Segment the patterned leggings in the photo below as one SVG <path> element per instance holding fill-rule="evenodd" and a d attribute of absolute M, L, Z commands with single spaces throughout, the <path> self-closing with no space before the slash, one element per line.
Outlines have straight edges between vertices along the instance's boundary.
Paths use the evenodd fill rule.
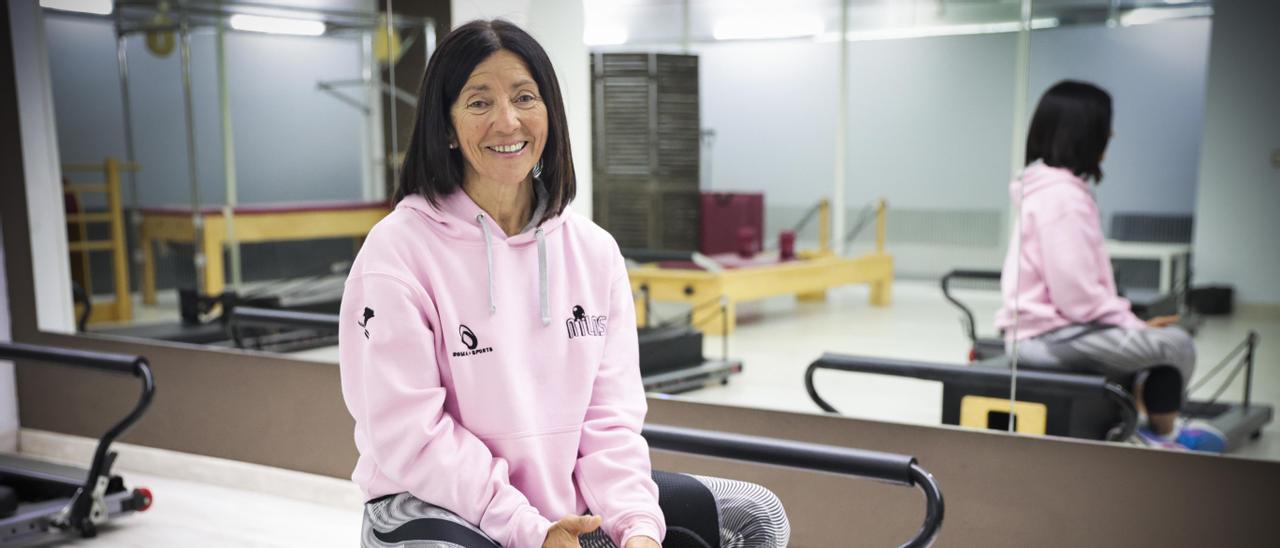
<path fill-rule="evenodd" d="M 790 526 L 780 501 L 772 492 L 756 484 L 718 478 L 654 472 L 654 478 L 659 487 L 661 505 L 668 521 L 667 545 L 714 548 L 707 539 L 718 534 L 719 548 L 770 548 L 787 546 L 790 533 Z M 420 500 L 406 492 L 373 500 L 365 505 L 362 541 L 363 548 L 495 548 L 499 545 L 474 526 L 450 511 Z M 694 490 L 714 498 L 714 516 L 693 517 L 694 523 L 687 523 L 690 513 L 684 511 L 688 498 L 685 494 L 692 484 Z M 579 538 L 582 548 L 617 548 L 613 541 L 599 529 Z M 427 527 L 413 529 L 413 525 L 431 524 Z"/>

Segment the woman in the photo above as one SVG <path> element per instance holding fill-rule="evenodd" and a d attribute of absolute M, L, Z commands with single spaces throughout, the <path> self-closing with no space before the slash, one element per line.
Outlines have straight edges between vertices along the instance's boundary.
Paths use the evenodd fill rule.
<path fill-rule="evenodd" d="M 1105 248 L 1098 208 L 1088 182 L 1102 182 L 1101 162 L 1112 131 L 1112 102 L 1109 93 L 1089 83 L 1063 80 L 1049 89 L 1041 99 L 1030 126 L 1026 150 L 1027 168 L 1010 186 L 1011 199 L 1020 206 L 1020 246 L 1011 246 L 1002 271 L 1003 307 L 997 312 L 996 327 L 1005 333 L 1007 347 L 1017 340 L 1019 364 L 1035 367 L 1080 369 L 1104 374 L 1133 387 L 1147 418 L 1137 431 L 1138 441 L 1160 447 L 1223 451 L 1225 438 L 1205 425 L 1178 423 L 1185 385 L 1194 372 L 1195 347 L 1188 333 L 1176 325 L 1177 316 L 1156 317 L 1144 323 L 1131 312 L 1130 303 L 1117 295 L 1110 259 Z"/>
<path fill-rule="evenodd" d="M 758 485 L 651 472 L 647 445 L 639 433 L 647 409 L 639 373 L 634 304 L 624 263 L 613 237 L 587 219 L 564 209 L 574 196 L 575 182 L 564 108 L 555 73 L 544 50 L 528 34 L 510 23 L 498 20 L 469 22 L 445 36 L 428 64 L 420 92 L 418 114 L 397 193 L 398 207 L 371 231 L 346 283 L 341 312 L 340 353 L 344 399 L 356 422 L 355 439 L 360 455 L 353 477 L 367 495 L 363 545 L 390 546 L 417 539 L 464 546 L 589 546 L 654 547 L 675 532 L 700 531 L 700 542 L 761 546 L 784 546 L 790 531 L 778 499 Z M 684 503 L 710 492 L 712 520 L 697 520 Z"/>

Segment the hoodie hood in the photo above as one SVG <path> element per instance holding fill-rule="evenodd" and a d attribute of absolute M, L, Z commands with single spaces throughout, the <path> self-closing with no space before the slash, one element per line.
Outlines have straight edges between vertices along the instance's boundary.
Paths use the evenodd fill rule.
<path fill-rule="evenodd" d="M 487 267 L 489 310 L 490 315 L 496 314 L 498 307 L 495 288 L 494 246 L 503 244 L 513 247 L 536 244 L 538 252 L 539 300 L 539 317 L 543 326 L 549 325 L 551 320 L 549 301 L 549 286 L 545 238 L 547 234 L 557 230 L 564 224 L 563 215 L 558 215 L 538 224 L 548 207 L 549 196 L 542 181 L 535 178 L 532 183 L 535 197 L 535 206 L 529 222 L 518 234 L 508 236 L 490 215 L 477 205 L 465 192 L 460 189 L 438 200 L 438 204 L 433 205 L 421 195 L 415 194 L 406 197 L 397 205 L 397 209 L 404 208 L 419 212 L 430 220 L 433 229 L 444 236 L 460 240 L 483 244 Z"/>
<path fill-rule="evenodd" d="M 548 235 L 561 227 L 564 221 L 563 216 L 559 214 L 538 225 L 538 220 L 544 215 L 549 203 L 549 196 L 544 184 L 539 179 L 534 179 L 533 186 L 536 203 L 530 222 L 516 235 L 506 235 L 498 224 L 461 189 L 438 199 L 438 203 L 434 205 L 419 194 L 411 194 L 399 202 L 396 207 L 413 210 L 425 216 L 432 221 L 432 228 L 442 235 L 454 239 L 478 243 L 485 242 L 482 226 L 486 226 L 491 235 L 504 240 L 510 245 L 526 245 L 535 242 L 535 229 L 539 228 Z M 482 215 L 484 222 L 477 221 Z"/>
<path fill-rule="evenodd" d="M 1021 174 L 1010 183 L 1010 197 L 1015 204 L 1023 199 L 1039 192 L 1062 185 L 1068 185 L 1079 189 L 1087 193 L 1091 193 L 1088 183 L 1068 169 L 1048 166 L 1042 160 L 1037 160 L 1025 168 Z"/>

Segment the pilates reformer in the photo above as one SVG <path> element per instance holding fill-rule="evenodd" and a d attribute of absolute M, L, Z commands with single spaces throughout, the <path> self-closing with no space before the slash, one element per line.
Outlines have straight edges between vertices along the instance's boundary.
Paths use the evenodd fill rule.
<path fill-rule="evenodd" d="M 1097 374 L 1073 370 L 1018 367 L 1016 401 L 1009 402 L 1010 386 L 1014 375 L 1002 339 L 977 337 L 971 310 L 950 293 L 950 280 L 961 278 L 999 281 L 999 272 L 953 271 L 943 278 L 944 296 L 962 311 L 962 327 L 972 343 L 968 364 L 947 364 L 827 353 L 808 367 L 804 378 L 809 397 L 824 411 L 839 412 L 818 394 L 814 384 L 814 373 L 820 369 L 902 376 L 943 383 L 942 423 L 979 428 L 1006 429 L 1011 419 L 1017 432 L 1117 441 L 1129 439 L 1138 425 L 1137 405 L 1129 388 L 1116 380 Z M 1194 391 L 1234 364 L 1224 382 L 1209 400 L 1185 402 L 1182 415 L 1204 421 L 1221 432 L 1227 440 L 1226 451 L 1232 451 L 1260 435 L 1262 428 L 1273 420 L 1273 406 L 1252 401 L 1252 381 L 1257 334 L 1251 331 L 1240 344 L 1187 391 Z M 1219 402 L 1220 397 L 1239 373 L 1245 373 L 1241 403 Z"/>
<path fill-rule="evenodd" d="M 642 434 L 652 449 L 662 450 L 862 477 L 921 489 L 926 499 L 925 519 L 915 535 L 901 546 L 912 548 L 930 546 L 940 532 L 944 517 L 944 504 L 941 490 L 932 475 L 911 456 L 729 433 L 648 424 L 643 427 Z"/>
<path fill-rule="evenodd" d="M 12 455 L 0 455 L 0 545 L 27 544 L 52 533 L 72 534 L 85 538 L 95 537 L 102 526 L 111 520 L 148 509 L 154 501 L 150 490 L 141 487 L 128 489 L 122 477 L 110 472 L 118 454 L 110 449 L 112 442 L 139 420 L 151 402 L 156 387 L 145 357 L 13 343 L 0 343 L 0 359 L 34 361 L 81 367 L 105 372 L 131 375 L 141 379 L 142 391 L 133 410 L 100 438 L 89 470 L 55 464 Z"/>

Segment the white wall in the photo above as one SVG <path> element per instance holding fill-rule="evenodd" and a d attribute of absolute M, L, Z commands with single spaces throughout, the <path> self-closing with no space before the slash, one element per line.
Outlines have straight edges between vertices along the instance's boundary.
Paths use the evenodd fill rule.
<path fill-rule="evenodd" d="M 1235 285 L 1237 301 L 1280 305 L 1280 168 L 1272 164 L 1274 154 L 1280 153 L 1280 72 L 1277 68 L 1277 54 L 1280 50 L 1280 1 L 1217 0 L 1214 5 L 1215 12 L 1209 62 L 1204 137 L 1199 170 L 1194 247 L 1195 280 L 1199 283 L 1226 283 Z"/>
<path fill-rule="evenodd" d="M 564 98 L 577 180 L 577 196 L 571 206 L 577 212 L 588 217 L 592 216 L 591 82 L 588 52 L 582 40 L 584 18 L 582 0 L 451 0 L 451 27 L 455 28 L 471 20 L 501 18 L 511 21 L 531 34 L 545 49 L 556 71 Z"/>
<path fill-rule="evenodd" d="M 42 252 L 33 254 L 32 263 L 36 281 L 37 324 L 40 330 L 68 333 L 74 332 L 74 312 L 70 284 L 70 270 L 62 193 L 51 84 L 42 13 L 35 0 L 20 0 L 9 3 L 19 115 L 20 133 L 23 146 L 23 163 L 29 215 L 31 248 Z"/>
<path fill-rule="evenodd" d="M 1096 83 L 1111 92 L 1114 103 L 1113 137 L 1103 164 L 1104 181 L 1096 191 L 1104 217 L 1117 212 L 1190 214 L 1194 211 L 1205 99 L 1205 75 L 1209 53 L 1210 19 L 1203 18 L 1129 27 L 1084 26 L 1042 30 L 1033 32 L 1028 112 L 1032 114 L 1041 94 L 1056 82 L 1068 78 Z"/>
<path fill-rule="evenodd" d="M 1014 108 L 1016 34 L 1010 33 L 859 42 L 850 43 L 850 127 L 847 200 L 850 207 L 883 197 L 900 207 L 930 209 L 979 209 L 1002 210 L 1007 206 L 1007 183 Z"/>

